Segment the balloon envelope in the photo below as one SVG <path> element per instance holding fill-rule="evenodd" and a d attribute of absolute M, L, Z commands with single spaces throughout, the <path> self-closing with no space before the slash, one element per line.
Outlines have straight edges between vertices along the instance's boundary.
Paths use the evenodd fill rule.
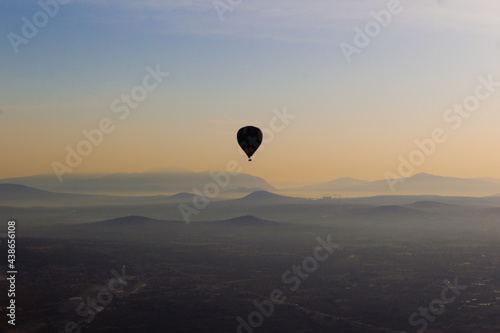
<path fill-rule="evenodd" d="M 259 128 L 251 126 L 247 126 L 240 129 L 237 134 L 237 140 L 241 148 L 245 152 L 251 162 L 251 157 L 259 147 L 261 145 L 263 137 L 262 131 Z"/>

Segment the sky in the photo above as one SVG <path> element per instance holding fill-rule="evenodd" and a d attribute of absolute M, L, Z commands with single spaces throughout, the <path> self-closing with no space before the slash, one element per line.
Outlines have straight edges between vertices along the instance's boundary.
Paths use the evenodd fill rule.
<path fill-rule="evenodd" d="M 0 0 L 0 149 L 1 153 L 0 178 L 14 177 L 61 172 L 84 173 L 142 172 L 157 167 L 181 167 L 195 171 L 224 170 L 229 161 L 238 161 L 243 172 L 262 177 L 271 182 L 323 182 L 346 176 L 368 180 L 382 179 L 388 175 L 403 177 L 422 172 L 453 177 L 500 177 L 500 85 L 500 38 L 500 3 L 487 0 L 396 1 L 282 0 L 271 1 L 251 0 L 171 0 L 73 0 L 14 1 Z M 264 144 L 257 152 L 249 163 L 236 143 L 236 131 L 247 124 L 264 129 Z M 473 111 L 458 113 L 452 108 L 469 101 Z M 67 163 L 68 148 L 83 154 Z M 95 134 L 91 144 L 82 131 Z M 434 129 L 441 129 L 437 142 L 433 136 Z M 429 144 L 420 149 L 415 140 Z M 478 90 L 482 99 L 473 99 Z"/>

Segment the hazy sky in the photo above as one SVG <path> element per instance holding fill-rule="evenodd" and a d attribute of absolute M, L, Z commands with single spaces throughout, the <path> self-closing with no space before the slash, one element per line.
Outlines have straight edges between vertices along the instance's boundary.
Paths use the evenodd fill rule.
<path fill-rule="evenodd" d="M 416 148 L 414 141 L 430 138 L 434 128 L 442 128 L 448 139 L 416 167 L 414 171 L 461 177 L 500 177 L 500 87 L 481 102 L 474 112 L 460 123 L 443 118 L 448 109 L 474 95 L 482 77 L 500 81 L 500 3 L 488 0 L 401 1 L 398 11 L 380 31 L 372 30 L 371 44 L 356 51 L 348 62 L 339 45 L 344 42 L 355 46 L 355 28 L 376 27 L 371 12 L 387 9 L 394 1 L 243 0 L 220 18 L 211 0 L 114 0 L 73 0 L 55 10 L 53 1 L 45 0 L 52 15 L 43 14 L 39 2 L 0 0 L 0 149 L 1 153 L 0 178 L 53 172 L 53 161 L 66 165 L 67 145 L 75 149 L 85 137 L 81 131 L 97 128 L 103 119 L 110 119 L 113 129 L 72 171 L 77 172 L 137 172 L 160 166 L 184 167 L 196 171 L 224 169 L 229 160 L 238 160 L 245 172 L 274 181 L 315 182 L 347 176 L 371 180 L 383 178 L 386 172 L 398 173 L 399 156 L 407 158 Z M 245 124 L 269 128 L 277 109 L 296 116 L 256 154 L 253 162 L 248 163 L 236 143 L 236 131 Z M 152 77 L 146 80 L 150 88 L 144 100 L 131 107 L 121 101 L 122 95 L 140 91 L 149 68 L 169 73 L 156 88 Z M 23 25 L 39 24 L 37 33 Z"/>

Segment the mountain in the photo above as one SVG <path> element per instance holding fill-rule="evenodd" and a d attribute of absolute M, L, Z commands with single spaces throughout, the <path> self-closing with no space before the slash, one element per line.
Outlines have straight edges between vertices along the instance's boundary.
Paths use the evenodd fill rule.
<path fill-rule="evenodd" d="M 283 190 L 286 191 L 305 191 L 328 193 L 335 193 L 339 194 L 346 193 L 357 196 L 389 194 L 400 195 L 455 195 L 459 196 L 470 195 L 490 195 L 500 192 L 500 180 L 493 178 L 458 178 L 438 176 L 424 173 L 420 173 L 408 178 L 402 178 L 396 181 L 392 181 L 395 191 L 393 192 L 387 180 L 367 181 L 360 180 L 348 177 L 341 178 L 328 182 L 297 188 Z"/>
<path fill-rule="evenodd" d="M 215 184 L 220 192 L 240 188 L 258 188 L 269 191 L 276 189 L 262 178 L 242 173 L 232 176 L 227 173 L 222 174 L 218 172 L 194 172 L 182 169 L 154 169 L 147 172 L 139 173 L 118 173 L 103 175 L 72 175 L 65 178 L 61 184 L 54 175 L 44 175 L 14 178 L 0 180 L 0 183 L 12 183 L 39 188 L 44 190 L 69 193 L 117 194 L 159 194 L 183 192 L 193 192 L 196 188 L 201 192 L 205 191 L 206 184 Z"/>
<path fill-rule="evenodd" d="M 344 191 L 364 193 L 384 193 L 422 195 L 426 194 L 453 195 L 490 195 L 500 191 L 500 185 L 482 180 L 462 178 L 444 177 L 422 173 L 403 179 L 394 183 L 395 192 L 392 192 L 390 186 L 386 180 L 375 181 L 355 186 L 344 188 Z"/>
<path fill-rule="evenodd" d="M 49 191 L 56 191 L 62 185 L 54 174 L 45 174 L 43 175 L 35 175 L 23 177 L 19 177 L 0 179 L 0 183 L 8 183 L 13 184 L 24 185 L 30 187 L 41 189 Z M 79 174 L 78 175 L 72 174 L 64 175 L 64 181 L 67 182 L 74 180 L 81 179 L 90 179 L 102 176 L 105 174 L 99 174 Z"/>
<path fill-rule="evenodd" d="M 240 187 L 236 188 L 224 191 L 226 193 L 251 193 L 257 191 L 263 191 L 263 189 L 261 188 L 256 187 L 252 188 L 243 187 Z"/>
<path fill-rule="evenodd" d="M 266 191 L 255 191 L 241 198 L 230 200 L 233 202 L 241 203 L 264 204 L 272 205 L 273 204 L 277 204 L 292 203 L 297 202 L 306 201 L 306 199 L 279 195 Z"/>
<path fill-rule="evenodd" d="M 59 203 L 62 205 L 66 205 L 75 202 L 79 202 L 87 200 L 90 196 L 74 194 L 55 193 L 22 185 L 16 184 L 2 183 L 4 184 L 0 184 L 0 200 L 3 205 L 26 206 L 49 205 Z M 103 198 L 95 198 L 95 202 L 100 200 Z"/>
<path fill-rule="evenodd" d="M 185 226 L 185 222 L 163 220 L 155 219 L 143 216 L 128 216 L 90 223 L 85 225 L 90 227 L 94 226 L 117 227 L 147 226 L 151 227 L 155 225 L 162 226 L 170 225 Z M 231 219 L 201 222 L 191 222 L 195 225 L 192 227 L 204 226 L 206 227 L 217 226 L 276 226 L 282 223 L 258 218 L 252 215 L 235 217 Z"/>
<path fill-rule="evenodd" d="M 331 181 L 317 184 L 299 188 L 294 189 L 296 190 L 300 190 L 319 191 L 330 192 L 344 189 L 349 187 L 356 186 L 368 183 L 368 181 L 360 180 L 349 177 L 342 177 Z"/>
<path fill-rule="evenodd" d="M 142 216 L 128 216 L 124 217 L 106 220 L 103 221 L 90 223 L 89 225 L 116 226 L 121 226 L 119 227 L 127 226 L 144 225 L 156 223 L 164 223 L 169 221 L 158 220 Z"/>
<path fill-rule="evenodd" d="M 47 191 L 37 189 L 22 185 L 16 184 L 2 183 L 0 186 L 0 200 L 3 202 L 10 200 L 22 199 L 23 200 L 38 199 L 45 196 L 50 196 L 54 194 Z"/>
<path fill-rule="evenodd" d="M 64 193 L 53 192 L 17 184 L 0 184 L 0 201 L 2 205 L 23 207 L 34 206 L 49 206 L 53 207 L 57 206 L 61 207 L 66 206 L 92 206 L 115 205 L 147 205 L 173 203 L 190 202 L 193 200 L 194 194 L 181 192 L 170 196 L 159 195 L 153 196 L 139 196 L 135 197 L 102 195 Z"/>
<path fill-rule="evenodd" d="M 98 174 L 68 175 L 61 184 L 54 175 L 41 175 L 0 180 L 0 183 L 16 184 L 53 192 L 87 194 L 102 194 L 148 196 L 164 194 L 184 193 L 170 199 L 166 197 L 158 197 L 155 199 L 170 202 L 176 200 L 190 200 L 189 193 L 193 193 L 197 190 L 203 194 L 206 190 L 214 192 L 214 188 L 220 192 L 235 196 L 239 193 L 273 192 L 277 190 L 264 179 L 243 173 L 233 176 L 225 177 L 221 173 L 203 172 L 193 172 L 186 169 L 174 168 L 160 168 L 141 173 L 117 173 L 104 175 Z M 389 195 L 435 195 L 458 196 L 490 196 L 500 193 L 500 180 L 492 178 L 461 178 L 445 177 L 421 173 L 408 178 L 403 178 L 393 182 L 394 193 L 387 180 L 365 181 L 347 177 L 336 179 L 332 181 L 304 187 L 283 190 L 283 194 L 289 192 L 300 196 L 302 192 L 319 192 L 319 194 L 338 194 L 350 196 Z M 262 194 L 256 194 L 247 198 L 256 201 L 267 200 Z M 280 197 L 273 196 L 271 200 L 297 199 L 290 197 Z M 137 199 L 150 202 L 152 197 L 145 199 Z"/>
<path fill-rule="evenodd" d="M 194 172 L 186 168 L 178 167 L 154 167 L 144 172 L 147 173 L 157 173 L 155 174 L 162 173 L 190 173 Z"/>
<path fill-rule="evenodd" d="M 64 224 L 30 228 L 28 232 L 31 235 L 42 235 L 53 238 L 74 239 L 84 239 L 92 241 L 118 242 L 130 244 L 130 250 L 134 249 L 134 244 L 160 245 L 164 247 L 174 246 L 182 253 L 189 253 L 196 249 L 203 251 L 205 244 L 225 244 L 221 242 L 241 242 L 237 239 L 243 239 L 244 246 L 250 246 L 252 251 L 261 246 L 263 241 L 273 245 L 285 233 L 293 232 L 298 229 L 290 224 L 261 219 L 254 216 L 240 216 L 225 220 L 204 221 L 187 224 L 181 221 L 150 218 L 143 215 L 131 215 L 122 217 L 103 220 L 99 222 Z M 219 258 L 223 264 L 223 258 Z"/>
<path fill-rule="evenodd" d="M 170 201 L 178 200 L 181 201 L 191 201 L 195 195 L 191 193 L 183 192 L 178 193 L 167 197 L 171 200 Z M 163 197 L 165 197 L 164 195 Z"/>
<path fill-rule="evenodd" d="M 500 184 L 500 179 L 489 177 L 481 177 L 477 178 L 472 178 L 474 179 L 488 182 L 493 183 Z"/>

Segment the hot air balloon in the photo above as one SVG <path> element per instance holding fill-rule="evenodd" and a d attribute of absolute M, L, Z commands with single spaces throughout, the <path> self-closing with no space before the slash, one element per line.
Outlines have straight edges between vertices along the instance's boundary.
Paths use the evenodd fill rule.
<path fill-rule="evenodd" d="M 262 131 L 259 128 L 251 126 L 247 126 L 240 129 L 237 134 L 237 140 L 241 148 L 245 152 L 251 162 L 251 157 L 259 147 L 261 145 L 263 137 Z"/>

